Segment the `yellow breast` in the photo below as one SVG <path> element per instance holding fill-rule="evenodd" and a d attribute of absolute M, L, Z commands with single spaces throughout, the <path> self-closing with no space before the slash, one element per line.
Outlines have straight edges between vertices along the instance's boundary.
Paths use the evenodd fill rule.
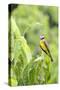
<path fill-rule="evenodd" d="M 40 46 L 43 50 L 47 51 L 47 49 L 43 40 L 40 40 Z"/>

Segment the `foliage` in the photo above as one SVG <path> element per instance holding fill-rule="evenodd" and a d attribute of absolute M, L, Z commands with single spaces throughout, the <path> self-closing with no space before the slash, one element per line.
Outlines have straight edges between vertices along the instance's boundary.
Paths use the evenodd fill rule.
<path fill-rule="evenodd" d="M 50 7 L 42 6 L 22 5 L 18 5 L 18 7 L 12 12 L 11 17 L 9 21 L 9 59 L 11 63 L 9 81 L 9 85 L 14 86 L 20 85 L 24 85 L 41 84 L 46 84 L 57 83 L 58 81 L 58 26 L 57 26 L 58 24 L 57 15 L 58 17 L 57 13 L 58 15 L 57 11 L 57 7 Z M 51 62 L 49 57 L 44 53 L 42 51 L 39 46 L 39 42 L 40 40 L 39 38 L 42 33 L 45 37 L 49 44 L 49 46 L 52 56 L 54 60 L 55 61 Z M 51 25 L 51 21 L 52 23 L 52 28 Z"/>

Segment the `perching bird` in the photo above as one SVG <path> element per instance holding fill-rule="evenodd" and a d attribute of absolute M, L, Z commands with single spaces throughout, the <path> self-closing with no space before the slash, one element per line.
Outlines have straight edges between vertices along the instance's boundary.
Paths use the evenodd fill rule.
<path fill-rule="evenodd" d="M 53 60 L 53 59 L 51 55 L 50 51 L 48 47 L 48 45 L 46 41 L 44 36 L 42 34 L 40 37 L 40 47 L 51 59 L 52 62 Z"/>

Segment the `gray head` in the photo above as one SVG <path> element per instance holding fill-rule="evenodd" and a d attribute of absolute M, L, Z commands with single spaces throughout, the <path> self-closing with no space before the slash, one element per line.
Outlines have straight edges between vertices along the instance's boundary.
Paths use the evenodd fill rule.
<path fill-rule="evenodd" d="M 40 35 L 40 38 L 41 40 L 45 38 L 44 37 L 43 35 Z"/>

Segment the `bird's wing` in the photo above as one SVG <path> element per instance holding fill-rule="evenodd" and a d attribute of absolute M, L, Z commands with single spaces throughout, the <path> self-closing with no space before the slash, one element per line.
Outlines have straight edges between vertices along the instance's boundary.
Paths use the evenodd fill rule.
<path fill-rule="evenodd" d="M 40 44 L 40 48 L 47 54 L 46 50 L 43 48 L 42 47 Z"/>
<path fill-rule="evenodd" d="M 46 46 L 44 40 L 41 40 L 40 43 L 40 48 L 47 54 L 48 54 L 47 45 Z"/>
<path fill-rule="evenodd" d="M 50 51 L 48 45 L 48 44 L 44 39 L 44 43 L 47 49 L 47 53 L 50 57 L 51 56 Z"/>

